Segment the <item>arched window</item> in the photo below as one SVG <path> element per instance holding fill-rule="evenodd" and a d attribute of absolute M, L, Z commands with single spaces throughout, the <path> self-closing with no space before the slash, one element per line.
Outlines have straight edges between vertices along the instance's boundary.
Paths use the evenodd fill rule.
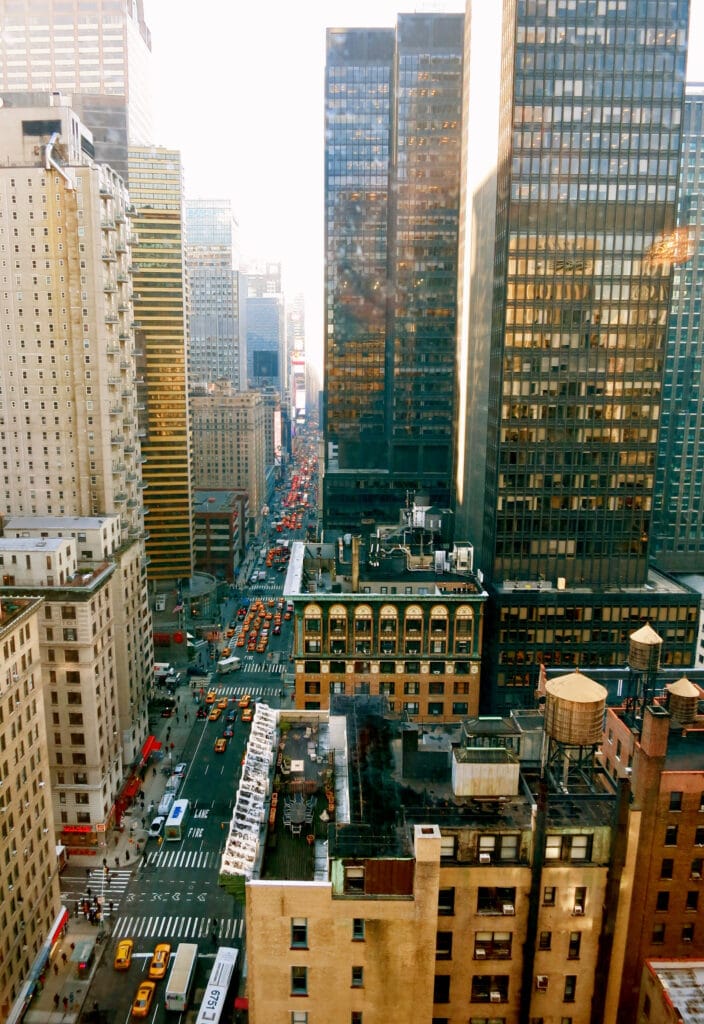
<path fill-rule="evenodd" d="M 430 617 L 430 654 L 447 654 L 448 646 L 449 614 L 446 606 L 442 605 L 438 605 L 431 608 Z"/>
<path fill-rule="evenodd" d="M 415 605 L 411 605 L 406 608 L 404 619 L 404 652 L 407 654 L 421 654 L 423 643 L 423 616 L 422 607 Z"/>
<path fill-rule="evenodd" d="M 354 610 L 354 650 L 355 654 L 370 654 L 372 641 L 372 610 L 369 605 L 364 604 L 357 606 Z"/>
<path fill-rule="evenodd" d="M 347 611 L 343 604 L 335 604 L 330 607 L 328 615 L 330 654 L 344 654 L 348 652 L 348 634 Z"/>
<path fill-rule="evenodd" d="M 379 638 L 380 652 L 383 654 L 393 654 L 397 653 L 398 638 L 398 611 L 393 605 L 383 605 L 380 611 L 379 622 L 379 628 L 380 634 Z"/>
<path fill-rule="evenodd" d="M 455 641 L 454 646 L 455 654 L 470 654 L 473 644 L 474 620 L 474 611 L 471 605 L 461 605 L 456 608 L 454 633 Z"/>

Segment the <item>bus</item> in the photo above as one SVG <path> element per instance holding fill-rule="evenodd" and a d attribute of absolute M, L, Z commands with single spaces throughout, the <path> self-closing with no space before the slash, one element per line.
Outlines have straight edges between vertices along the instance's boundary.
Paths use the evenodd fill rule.
<path fill-rule="evenodd" d="M 188 1002 L 195 975 L 198 953 L 198 944 L 180 943 L 178 946 L 166 988 L 165 997 L 165 1008 L 170 1011 L 183 1012 L 187 1007 Z"/>
<path fill-rule="evenodd" d="M 189 801 L 186 799 L 180 799 L 174 801 L 164 827 L 164 838 L 168 841 L 179 841 L 183 836 L 183 830 L 185 826 L 189 810 Z"/>
<path fill-rule="evenodd" d="M 222 1012 L 227 1003 L 228 992 L 232 982 L 237 961 L 238 953 L 237 949 L 230 947 L 220 947 L 217 952 L 208 982 L 205 988 L 197 1019 L 195 1024 L 219 1024 Z"/>

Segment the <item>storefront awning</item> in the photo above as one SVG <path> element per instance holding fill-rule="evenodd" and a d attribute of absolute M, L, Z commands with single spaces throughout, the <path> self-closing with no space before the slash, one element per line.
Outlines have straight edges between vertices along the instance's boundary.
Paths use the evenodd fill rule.
<path fill-rule="evenodd" d="M 155 736 L 149 735 L 142 747 L 141 756 L 142 763 L 146 762 L 151 753 L 161 749 L 162 743 L 157 740 Z"/>
<path fill-rule="evenodd" d="M 56 942 L 62 929 L 69 919 L 69 911 L 64 907 L 62 907 L 52 927 L 48 941 L 50 948 Z"/>
<path fill-rule="evenodd" d="M 125 786 L 122 791 L 119 799 L 123 801 L 133 799 L 139 790 L 141 783 L 140 777 L 136 776 L 131 778 Z"/>

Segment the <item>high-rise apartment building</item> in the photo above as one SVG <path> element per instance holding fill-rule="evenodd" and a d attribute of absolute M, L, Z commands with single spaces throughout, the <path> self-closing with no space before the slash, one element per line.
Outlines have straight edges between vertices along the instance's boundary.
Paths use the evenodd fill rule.
<path fill-rule="evenodd" d="M 149 67 L 151 56 L 151 36 L 145 21 L 143 0 L 73 0 L 69 4 L 58 0 L 4 0 L 1 12 L 3 30 L 0 36 L 0 93 L 62 93 L 93 134 L 94 155 L 97 162 L 109 164 L 126 182 L 128 171 L 127 148 L 129 143 L 144 144 L 153 140 Z"/>
<path fill-rule="evenodd" d="M 458 313 L 458 431 L 455 487 L 458 530 L 476 544 L 476 564 L 484 573 L 491 593 L 488 653 L 503 704 L 521 703 L 534 689 L 538 663 L 623 665 L 627 631 L 652 617 L 660 634 L 670 622 L 665 648 L 672 664 L 692 663 L 696 613 L 696 596 L 649 570 L 655 474 L 665 361 L 683 111 L 689 6 L 636 0 L 629 4 L 506 3 L 472 6 L 468 12 L 463 150 L 462 211 Z"/>
<path fill-rule="evenodd" d="M 672 241 L 676 257 L 672 283 L 672 302 L 668 328 L 658 462 L 654 495 L 655 555 L 659 566 L 670 571 L 699 572 L 704 571 L 704 518 L 702 512 L 702 492 L 704 473 L 702 362 L 704 343 L 701 308 L 704 288 L 704 140 L 704 85 L 687 86 L 682 137 L 678 218 Z"/>
<path fill-rule="evenodd" d="M 327 38 L 326 99 L 326 252 L 325 451 L 324 516 L 327 527 L 353 527 L 362 520 L 393 522 L 409 492 L 422 491 L 434 505 L 450 505 L 455 369 L 455 329 L 463 45 L 461 15 L 400 15 L 395 29 L 330 29 Z"/>
<path fill-rule="evenodd" d="M 233 265 L 234 223 L 230 200 L 203 200 L 186 201 L 186 262 L 188 282 L 189 326 L 188 336 L 189 380 L 194 383 L 208 383 L 214 381 L 229 381 L 236 390 L 241 390 L 239 340 L 237 326 L 237 313 Z"/>
<path fill-rule="evenodd" d="M 42 601 L 38 598 L 9 598 L 3 595 L 0 611 L 0 647 L 3 657 L 0 679 L 0 745 L 2 752 L 0 799 L 0 856 L 3 866 L 0 876 L 0 952 L 0 1017 L 6 1021 L 15 1002 L 19 1000 L 32 966 L 47 942 L 52 943 L 65 922 L 60 900 L 59 871 L 50 792 L 45 713 L 45 696 L 39 671 L 39 614 Z"/>
<path fill-rule="evenodd" d="M 180 153 L 159 147 L 134 147 L 130 149 L 130 196 L 135 206 L 134 224 L 139 242 L 132 248 L 138 347 L 142 350 L 145 375 L 142 453 L 145 457 L 143 476 L 148 490 L 149 532 L 147 547 L 150 580 L 189 579 L 193 566 L 192 465 L 188 402 L 186 295 L 183 226 L 183 185 Z"/>
<path fill-rule="evenodd" d="M 111 169 L 90 160 L 91 135 L 68 107 L 5 108 L 0 113 L 0 139 L 6 161 L 0 169 L 0 243 L 8 255 L 0 280 L 5 297 L 0 313 L 0 376 L 3 381 L 0 438 L 4 450 L 2 515 L 23 518 L 23 535 L 28 537 L 40 519 L 48 536 L 76 536 L 79 558 L 86 557 L 88 528 L 74 519 L 117 516 L 115 537 L 111 533 L 109 554 L 100 546 L 100 556 L 118 562 L 116 611 L 120 628 L 116 630 L 117 686 L 123 756 L 130 762 L 144 737 L 147 687 L 152 675 L 151 621 L 148 609 L 140 442 L 137 417 L 132 295 L 130 206 L 123 183 Z"/>

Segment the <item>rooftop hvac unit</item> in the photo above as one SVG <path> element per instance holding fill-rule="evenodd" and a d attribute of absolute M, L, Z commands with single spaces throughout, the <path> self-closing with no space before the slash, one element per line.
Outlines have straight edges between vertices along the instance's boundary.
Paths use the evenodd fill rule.
<path fill-rule="evenodd" d="M 490 995 L 490 1002 L 501 1002 L 501 993 L 495 990 L 491 990 Z"/>
<path fill-rule="evenodd" d="M 488 853 L 479 853 L 479 864 L 491 864 L 491 855 Z"/>
<path fill-rule="evenodd" d="M 544 992 L 547 991 L 548 985 L 548 976 L 544 975 L 536 975 L 536 990 Z"/>

